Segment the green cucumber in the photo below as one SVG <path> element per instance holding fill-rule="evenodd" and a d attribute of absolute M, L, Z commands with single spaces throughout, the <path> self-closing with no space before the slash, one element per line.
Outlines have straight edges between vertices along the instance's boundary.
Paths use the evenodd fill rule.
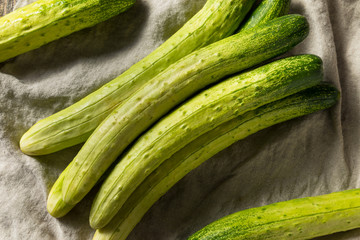
<path fill-rule="evenodd" d="M 125 228 L 129 232 L 158 198 L 159 198 L 170 188 L 187 173 L 218 152 L 239 140 L 262 129 L 286 120 L 311 113 L 329 107 L 337 101 L 337 90 L 327 85 L 320 85 L 308 89 L 292 96 L 267 105 L 256 110 L 247 113 L 225 123 L 201 136 L 193 141 L 175 154 L 152 173 L 130 197 L 113 220 L 103 229 L 96 235 L 100 236 L 104 234 L 107 236 L 112 233 L 115 227 L 120 229 L 119 233 L 127 235 Z M 65 169 L 53 186 L 49 194 L 47 205 L 47 210 L 53 217 L 60 218 L 67 214 L 75 205 L 70 205 L 63 202 L 61 192 L 63 180 L 67 170 Z M 129 215 L 133 211 L 142 211 L 133 214 L 138 218 L 132 225 L 123 217 Z M 273 122 L 268 118 L 272 116 Z"/>
<path fill-rule="evenodd" d="M 96 229 L 104 227 L 122 206 L 129 196 L 142 181 L 164 161 L 191 141 L 221 124 L 244 113 L 312 86 L 319 83 L 322 78 L 322 60 L 314 55 L 303 55 L 280 60 L 236 76 L 218 84 L 196 96 L 175 110 L 160 121 L 144 134 L 143 134 L 123 157 L 103 183 L 94 201 L 90 214 L 90 225 Z M 65 192 L 63 184 L 63 193 Z"/>
<path fill-rule="evenodd" d="M 204 7 L 177 32 L 159 47 L 149 55 L 134 65 L 122 74 L 99 89 L 81 100 L 65 109 L 38 122 L 27 131 L 20 140 L 20 147 L 23 152 L 29 155 L 39 155 L 48 154 L 84 142 L 101 122 L 123 101 L 136 91 L 145 83 L 176 61 L 197 49 L 231 35 L 236 29 L 252 6 L 255 0 L 208 0 Z"/>
<path fill-rule="evenodd" d="M 64 216 L 76 206 L 76 204 L 68 204 L 63 201 L 62 196 L 62 187 L 64 178 L 67 173 L 68 170 L 73 162 L 72 161 L 60 175 L 53 185 L 49 193 L 47 201 L 47 210 L 49 214 L 56 218 L 60 218 Z M 111 167 L 110 167 L 107 172 L 104 173 L 96 184 L 96 185 L 101 184 L 110 173 Z"/>
<path fill-rule="evenodd" d="M 288 15 L 273 20 L 267 23 L 219 41 L 208 46 L 193 52 L 172 65 L 144 85 L 128 99 L 113 111 L 98 127 L 88 139 L 74 159 L 74 163 L 66 175 L 63 184 L 63 200 L 69 204 L 77 204 L 91 189 L 104 172 L 129 144 L 153 123 L 165 114 L 172 108 L 199 90 L 215 82 L 228 75 L 253 66 L 266 60 L 285 52 L 300 42 L 307 36 L 309 28 L 306 19 L 299 15 Z"/>
<path fill-rule="evenodd" d="M 47 208 L 49 213 L 54 217 L 61 217 L 67 214 L 75 205 L 70 205 L 63 202 L 62 197 L 61 191 L 64 177 L 66 173 L 64 171 L 58 179 L 54 184 L 50 192 L 47 203 Z M 270 1 L 263 1 L 268 3 L 266 4 L 261 4 L 252 14 L 256 14 L 256 18 L 251 18 L 252 24 L 247 24 L 253 27 L 256 25 L 255 22 L 259 23 L 263 23 L 265 18 L 268 20 L 270 20 L 276 17 L 281 16 L 286 14 L 285 10 L 284 12 L 274 10 L 274 7 L 268 7 L 273 4 L 277 6 L 281 5 L 281 3 L 285 5 L 285 1 L 290 3 L 290 0 L 274 1 L 268 2 Z M 266 9 L 271 12 L 267 13 L 266 14 L 265 8 Z M 276 11 L 277 15 L 272 12 Z M 259 14 L 260 11 L 263 14 Z M 266 17 L 267 16 L 273 16 L 271 17 Z M 281 9 L 286 9 L 284 7 Z M 251 20 L 249 19 L 247 22 Z"/>
<path fill-rule="evenodd" d="M 263 0 L 251 14 L 249 18 L 243 23 L 239 31 L 243 31 L 249 29 L 258 25 L 269 21 L 276 18 L 284 15 L 288 13 L 291 0 Z"/>
<path fill-rule="evenodd" d="M 40 47 L 50 42 L 85 28 L 91 27 L 116 15 L 128 9 L 135 3 L 135 0 L 110 0 L 106 1 L 98 0 L 39 0 L 35 2 L 18 9 L 0 18 L 0 62 L 4 61 L 26 52 Z"/>
<path fill-rule="evenodd" d="M 48 196 L 47 205 L 47 210 L 53 217 L 58 218 L 65 216 L 75 205 L 67 204 L 62 200 L 62 188 L 63 180 L 65 176 L 66 172 L 67 172 L 71 165 L 71 162 L 67 167 L 60 175 L 52 187 Z"/>
<path fill-rule="evenodd" d="M 355 189 L 318 196 L 296 199 L 245 210 L 232 214 L 214 222 L 205 227 L 190 237 L 189 240 L 226 240 L 230 239 L 235 240 L 281 239 L 309 239 L 342 231 L 346 231 L 352 229 L 360 227 L 360 189 Z"/>
<path fill-rule="evenodd" d="M 200 136 L 178 151 L 151 173 L 131 195 L 120 210 L 110 222 L 103 228 L 96 231 L 93 240 L 124 240 L 153 204 L 184 176 L 189 172 L 217 153 L 234 143 L 254 133 L 263 129 L 287 120 L 315 112 L 330 107 L 335 104 L 338 98 L 338 92 L 334 87 L 327 85 L 317 85 L 317 86 L 307 89 L 298 93 L 248 112 L 220 125 L 214 129 Z"/>
<path fill-rule="evenodd" d="M 64 216 L 76 206 L 76 204 L 68 204 L 63 201 L 62 196 L 62 187 L 64 178 L 67 173 L 68 170 L 71 166 L 71 162 L 66 168 L 60 175 L 53 185 L 49 193 L 47 201 L 47 210 L 49 214 L 56 218 L 59 218 Z M 111 168 L 109 168 L 107 172 L 105 172 L 98 182 L 95 184 L 97 185 L 102 183 L 105 178 L 109 175 Z"/>

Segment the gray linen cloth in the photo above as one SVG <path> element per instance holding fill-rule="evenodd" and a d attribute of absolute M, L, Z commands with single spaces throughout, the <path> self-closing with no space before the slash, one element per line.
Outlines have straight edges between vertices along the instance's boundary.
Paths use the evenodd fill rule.
<path fill-rule="evenodd" d="M 338 104 L 331 109 L 289 121 L 269 128 L 238 142 L 215 156 L 185 177 L 152 207 L 128 238 L 132 240 L 168 240 L 183 239 L 207 224 L 221 217 L 239 210 L 294 198 L 324 194 L 336 191 L 360 187 L 360 0 L 292 0 L 291 12 L 305 15 L 310 22 L 311 30 L 309 37 L 301 44 L 292 50 L 288 55 L 307 53 L 319 55 L 324 60 L 325 80 L 334 84 L 342 91 L 342 97 Z M 89 29 L 81 31 L 20 56 L 0 65 L 0 239 L 91 239 L 94 232 L 89 226 L 88 219 L 91 203 L 96 191 L 92 192 L 66 216 L 60 219 L 53 218 L 46 212 L 46 201 L 49 190 L 60 173 L 77 153 L 80 145 L 52 154 L 39 157 L 26 156 L 19 150 L 18 143 L 23 133 L 37 121 L 70 105 L 120 74 L 152 51 L 170 36 L 204 5 L 205 0 L 138 0 L 135 6 L 127 12 Z M 360 229 L 325 237 L 320 239 L 360 239 Z M 23 6 L 33 1 L 20 0 L 17 7 Z"/>

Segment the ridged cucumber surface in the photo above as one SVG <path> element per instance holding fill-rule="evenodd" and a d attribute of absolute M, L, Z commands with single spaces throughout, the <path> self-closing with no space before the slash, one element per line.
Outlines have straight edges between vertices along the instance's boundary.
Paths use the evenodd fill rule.
<path fill-rule="evenodd" d="M 200 136 L 178 151 L 151 173 L 131 195 L 111 221 L 103 228 L 96 231 L 93 240 L 124 240 L 136 225 L 155 202 L 183 177 L 189 172 L 197 167 L 212 156 L 226 148 L 235 142 L 244 138 L 263 129 L 287 120 L 315 112 L 330 107 L 335 104 L 338 98 L 338 91 L 333 87 L 329 85 L 318 85 L 285 98 L 268 104 L 257 109 L 248 112 L 220 125 L 214 129 Z"/>
<path fill-rule="evenodd" d="M 56 218 L 59 218 L 65 216 L 75 205 L 70 204 L 66 204 L 62 199 L 62 188 L 63 180 L 67 171 L 70 168 L 71 164 L 71 162 L 66 169 L 62 172 L 52 187 L 48 196 L 47 203 L 47 210 L 49 214 Z"/>
<path fill-rule="evenodd" d="M 313 238 L 360 227 L 360 189 L 354 189 L 320 196 L 297 199 L 276 203 L 261 207 L 241 211 L 223 218 L 208 225 L 190 237 L 189 240 L 226 240 L 230 239 L 235 240 L 284 239 L 296 239 L 300 240 Z"/>
<path fill-rule="evenodd" d="M 74 163 L 66 175 L 63 184 L 63 199 L 66 203 L 74 204 L 80 201 L 91 189 L 103 173 L 131 142 L 152 124 L 175 106 L 199 90 L 217 81 L 226 76 L 248 68 L 287 51 L 300 42 L 307 36 L 309 30 L 307 20 L 299 15 L 287 15 L 246 31 L 219 41 L 196 51 L 179 60 L 161 73 L 145 84 L 126 101 L 119 106 L 105 119 L 88 139 L 74 159 Z"/>
<path fill-rule="evenodd" d="M 93 26 L 114 16 L 130 8 L 135 2 L 135 0 L 109 0 L 105 1 L 101 0 L 39 0 L 14 11 L 0 18 L 0 62 L 1 62 L 26 52 L 40 47 L 50 42 L 85 28 Z"/>
<path fill-rule="evenodd" d="M 64 172 L 63 172 L 58 179 L 54 184 L 50 192 L 47 203 L 47 208 L 49 213 L 54 217 L 61 217 L 65 215 L 71 210 L 74 205 L 70 205 L 63 202 L 62 197 L 61 191 L 64 177 L 66 173 Z M 258 12 L 261 10 L 257 9 L 256 11 L 252 12 L 252 14 L 256 14 L 257 18 L 251 20 L 252 22 L 251 26 L 253 27 L 256 25 L 255 22 L 259 23 L 265 21 L 263 21 L 264 15 L 270 15 L 274 17 L 272 18 L 265 18 L 269 20 L 270 20 L 276 17 L 274 14 L 270 13 L 266 13 L 265 11 L 261 11 L 263 13 L 262 16 L 259 16 Z M 264 8 L 268 9 L 270 11 L 274 9 L 272 8 L 267 7 L 269 6 L 264 7 L 264 4 L 263 4 L 257 8 Z M 286 12 L 281 13 L 278 11 L 279 16 L 286 14 L 284 13 Z"/>
<path fill-rule="evenodd" d="M 239 31 L 243 31 L 269 21 L 276 18 L 287 14 L 289 10 L 291 0 L 263 0 L 256 8 L 251 14 L 249 18 L 243 23 Z"/>
<path fill-rule="evenodd" d="M 236 29 L 252 6 L 255 0 L 208 0 L 202 9 L 193 17 L 177 32 L 153 52 L 116 78 L 78 102 L 57 113 L 39 121 L 24 134 L 20 141 L 20 147 L 23 152 L 29 155 L 39 155 L 48 154 L 84 142 L 94 130 L 118 105 L 141 87 L 145 83 L 176 61 L 197 49 L 231 35 Z"/>
<path fill-rule="evenodd" d="M 122 206 L 138 185 L 164 161 L 191 141 L 221 124 L 244 113 L 317 84 L 322 80 L 322 60 L 314 55 L 303 55 L 277 61 L 231 78 L 194 97 L 160 121 L 138 139 L 130 149 L 121 159 L 102 185 L 94 201 L 90 215 L 90 225 L 96 229 L 104 227 Z"/>
<path fill-rule="evenodd" d="M 62 187 L 65 175 L 66 175 L 68 170 L 71 166 L 71 162 L 66 168 L 60 175 L 53 185 L 49 193 L 47 201 L 47 210 L 49 214 L 56 218 L 59 218 L 64 216 L 75 207 L 76 204 L 68 204 L 63 201 L 62 196 Z M 102 183 L 105 178 L 109 175 L 111 168 L 109 168 L 107 172 L 104 173 L 96 184 L 97 185 Z"/>

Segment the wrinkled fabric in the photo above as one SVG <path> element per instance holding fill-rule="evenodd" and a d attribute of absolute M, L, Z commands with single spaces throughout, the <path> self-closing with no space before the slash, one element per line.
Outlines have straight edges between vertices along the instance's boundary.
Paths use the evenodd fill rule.
<path fill-rule="evenodd" d="M 341 98 L 337 105 L 329 109 L 270 127 L 232 145 L 215 156 L 190 173 L 179 182 L 154 205 L 127 239 L 181 240 L 218 218 L 243 209 L 295 198 L 318 195 L 353 188 L 360 187 L 360 18 L 360 0 L 292 0 L 291 13 L 306 15 L 311 27 L 309 38 L 285 55 L 309 53 L 318 55 L 323 59 L 325 80 L 334 84 L 341 90 Z M 178 29 L 203 6 L 205 0 L 139 0 L 132 9 L 92 28 L 86 29 L 0 64 L 0 239 L 91 239 L 94 232 L 88 225 L 89 212 L 96 188 L 66 216 L 60 219 L 53 218 L 46 212 L 46 199 L 52 185 L 61 172 L 72 159 L 81 147 L 77 146 L 53 154 L 36 157 L 25 156 L 19 149 L 18 143 L 23 133 L 36 122 L 72 104 L 117 76 L 151 52 Z M 318 239 L 360 239 L 360 229 L 324 237 Z M 17 7 L 23 6 L 33 1 L 19 0 Z"/>

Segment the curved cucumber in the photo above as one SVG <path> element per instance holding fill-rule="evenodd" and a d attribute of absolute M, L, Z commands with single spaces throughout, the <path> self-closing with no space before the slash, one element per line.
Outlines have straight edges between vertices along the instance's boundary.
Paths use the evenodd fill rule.
<path fill-rule="evenodd" d="M 308 24 L 305 18 L 299 15 L 288 15 L 276 19 L 245 32 L 226 38 L 194 52 L 175 63 L 145 84 L 134 94 L 117 108 L 105 119 L 88 139 L 74 159 L 74 163 L 65 177 L 63 185 L 63 199 L 66 203 L 74 204 L 80 201 L 90 190 L 103 173 L 128 145 L 153 123 L 165 114 L 172 108 L 199 90 L 215 82 L 228 75 L 250 67 L 285 52 L 303 40 L 308 35 Z"/>
<path fill-rule="evenodd" d="M 123 101 L 136 91 L 145 83 L 176 61 L 197 49 L 219 40 L 230 35 L 234 32 L 253 4 L 255 0 L 208 0 L 204 7 L 192 18 L 176 33 L 149 55 L 134 65 L 122 74 L 99 89 L 78 102 L 59 112 L 38 122 L 27 131 L 20 140 L 20 147 L 23 152 L 29 155 L 39 155 L 48 154 L 80 143 L 85 141 L 99 124 Z"/>
<path fill-rule="evenodd" d="M 121 240 L 125 239 L 135 226 L 155 202 L 183 177 L 189 172 L 217 153 L 234 143 L 254 133 L 263 129 L 287 120 L 315 112 L 319 110 L 325 109 L 335 104 L 338 98 L 338 92 L 334 87 L 327 85 L 318 85 L 277 101 L 248 112 L 220 125 L 192 141 L 173 155 L 150 174 L 132 194 L 112 220 L 103 228 L 96 231 L 93 240 Z"/>
<path fill-rule="evenodd" d="M 242 25 L 239 31 L 243 31 L 269 21 L 276 18 L 284 15 L 288 13 L 291 0 L 262 0 L 258 7 L 252 12 L 250 16 Z"/>
<path fill-rule="evenodd" d="M 322 62 L 318 57 L 311 55 L 304 55 L 280 60 L 231 78 L 196 96 L 164 118 L 142 136 L 138 140 L 122 158 L 104 182 L 95 199 L 90 214 L 90 225 L 97 229 L 105 226 L 122 206 L 129 196 L 142 181 L 164 161 L 187 144 L 198 137 L 221 124 L 246 112 L 319 83 L 322 78 Z"/>
<path fill-rule="evenodd" d="M 106 1 L 100 0 L 39 0 L 17 10 L 0 18 L 0 62 L 1 62 L 26 52 L 40 47 L 50 42 L 85 28 L 89 27 L 106 20 L 130 8 L 135 2 L 135 0 L 110 0 Z"/>
<path fill-rule="evenodd" d="M 220 240 L 231 239 L 235 240 L 282 239 L 309 239 L 338 232 L 352 229 L 360 227 L 360 189 L 354 189 L 320 196 L 297 199 L 272 204 L 256 208 L 244 210 L 225 217 L 208 225 L 190 237 L 189 240 Z"/>

